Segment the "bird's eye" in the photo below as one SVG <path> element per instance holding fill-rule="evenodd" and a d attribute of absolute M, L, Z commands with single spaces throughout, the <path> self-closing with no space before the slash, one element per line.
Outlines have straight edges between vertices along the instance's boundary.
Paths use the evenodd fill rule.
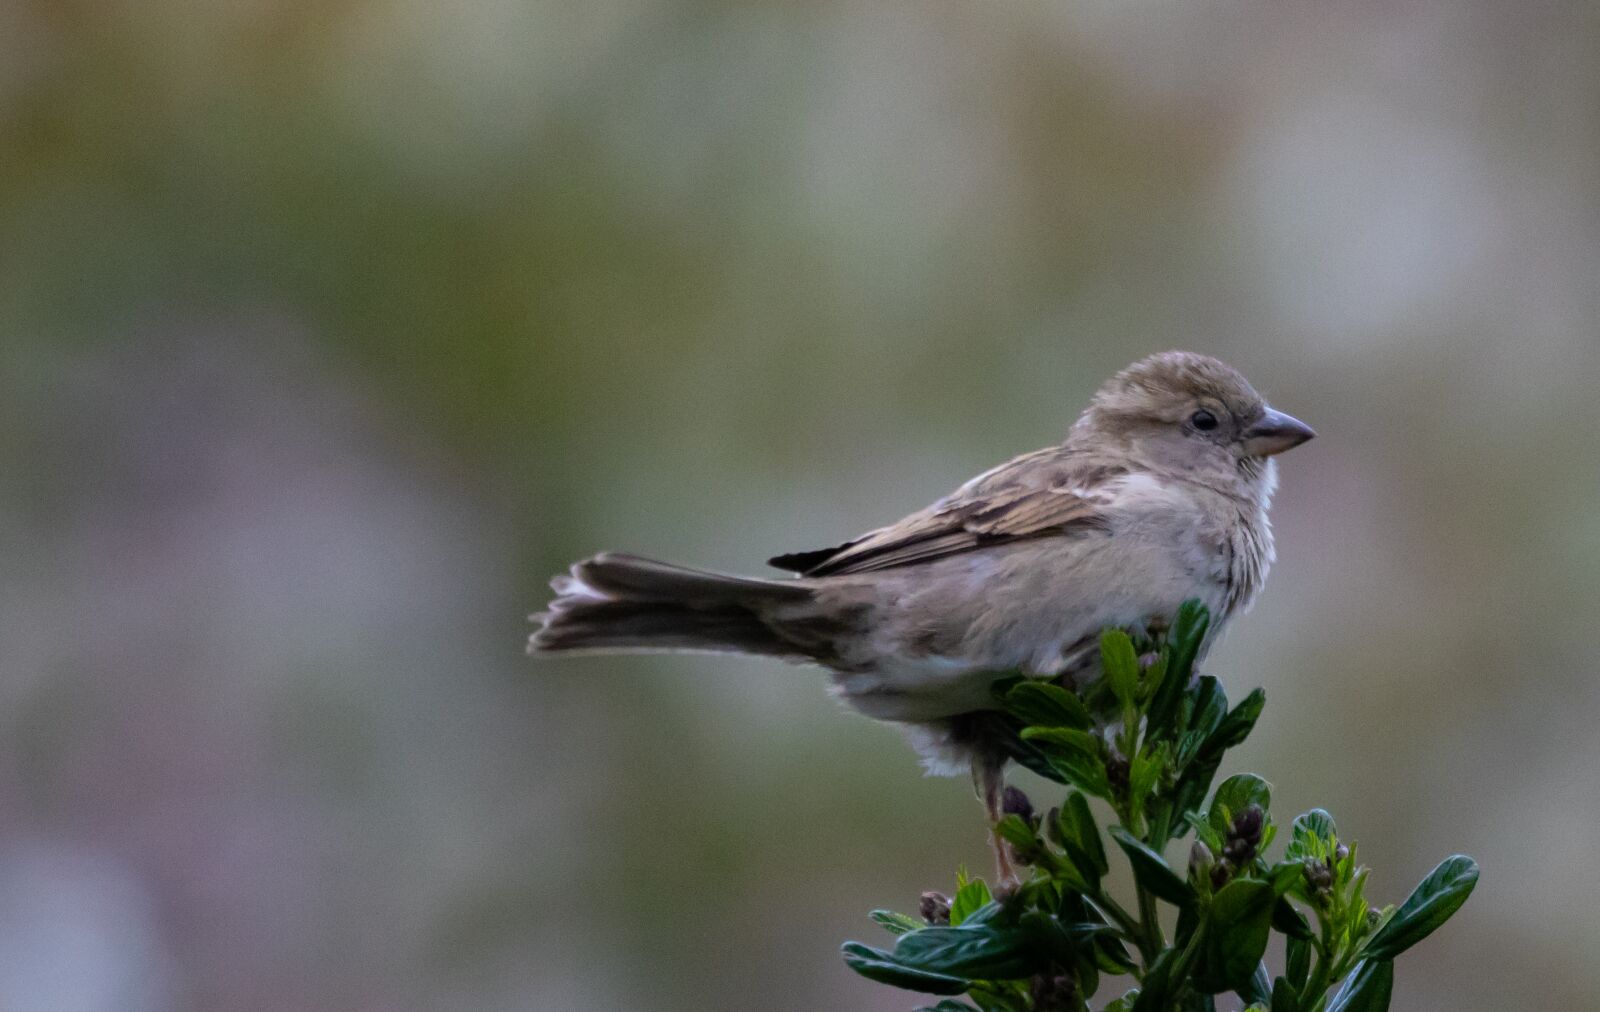
<path fill-rule="evenodd" d="M 1214 414 L 1207 410 L 1203 409 L 1197 411 L 1191 416 L 1190 421 L 1194 428 L 1201 431 L 1210 431 L 1216 429 L 1219 423 Z"/>

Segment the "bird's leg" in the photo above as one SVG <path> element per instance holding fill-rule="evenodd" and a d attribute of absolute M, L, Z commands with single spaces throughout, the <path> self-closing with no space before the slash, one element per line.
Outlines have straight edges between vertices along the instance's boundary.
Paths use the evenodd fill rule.
<path fill-rule="evenodd" d="M 985 808 L 991 831 L 991 840 L 996 858 L 998 884 L 1015 885 L 1018 879 L 1008 853 L 1008 843 L 998 834 L 997 825 L 1002 817 L 1002 800 L 1004 788 L 1004 772 L 1005 758 L 987 749 L 981 749 L 973 756 L 972 765 L 974 787 Z"/>

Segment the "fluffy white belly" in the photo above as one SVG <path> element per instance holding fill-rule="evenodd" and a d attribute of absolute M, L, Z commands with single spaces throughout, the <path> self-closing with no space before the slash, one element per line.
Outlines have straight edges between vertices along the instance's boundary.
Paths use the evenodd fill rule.
<path fill-rule="evenodd" d="M 1217 617 L 1212 634 L 1224 619 L 1224 579 L 1212 570 L 1222 557 L 1184 526 L 1181 530 L 1146 531 L 1131 539 L 1066 539 L 1013 546 L 971 554 L 875 581 L 874 589 L 884 596 L 873 616 L 873 628 L 833 676 L 834 693 L 856 710 L 879 720 L 922 723 L 995 706 L 990 689 L 995 678 L 1014 671 L 1039 678 L 1087 671 L 1098 658 L 1098 635 L 1107 627 L 1135 628 L 1156 617 L 1170 618 L 1186 598 L 1199 597 Z"/>
<path fill-rule="evenodd" d="M 955 658 L 884 651 L 867 670 L 832 673 L 832 694 L 856 710 L 877 720 L 916 723 L 934 721 L 964 713 L 996 708 L 991 688 L 995 681 L 1018 674 L 1046 679 L 1068 674 L 1076 685 L 1083 685 L 1098 672 L 1100 630 L 1110 627 L 1142 630 L 1147 617 L 1173 615 L 1178 604 L 1174 603 L 1168 608 L 1132 609 L 1094 615 L 1089 621 L 1037 642 L 1020 639 L 1003 645 L 991 643 L 982 657 Z M 1208 644 L 1220 633 L 1220 622 L 1209 631 Z"/>
<path fill-rule="evenodd" d="M 832 693 L 856 710 L 875 719 L 899 722 L 923 722 L 996 707 L 991 688 L 995 681 L 1020 673 L 1040 677 L 1053 677 L 1067 672 L 1078 676 L 1093 667 L 1098 657 L 1098 642 L 1055 644 L 1045 662 L 1036 657 L 1019 657 L 1003 663 L 978 663 L 968 659 L 885 657 L 870 672 L 834 673 Z"/>
<path fill-rule="evenodd" d="M 893 659 L 884 660 L 872 671 L 833 675 L 833 695 L 856 710 L 874 719 L 899 722 L 914 722 L 934 720 L 955 714 L 990 708 L 994 704 L 989 687 L 995 679 L 995 672 L 974 666 L 970 662 L 939 658 Z"/>

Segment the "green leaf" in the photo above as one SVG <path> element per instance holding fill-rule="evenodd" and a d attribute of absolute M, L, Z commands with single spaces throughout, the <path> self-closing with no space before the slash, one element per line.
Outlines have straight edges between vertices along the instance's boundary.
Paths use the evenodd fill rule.
<path fill-rule="evenodd" d="M 1411 947 L 1442 925 L 1468 898 L 1479 878 L 1479 868 L 1473 859 L 1464 855 L 1454 855 L 1437 866 L 1416 888 L 1402 905 L 1368 942 L 1363 953 L 1366 959 L 1380 961 L 1391 960 Z"/>
<path fill-rule="evenodd" d="M 1203 746 L 1225 718 L 1227 711 L 1227 700 L 1225 692 L 1216 678 L 1202 675 L 1186 693 L 1182 709 L 1183 721 L 1176 758 L 1180 767 L 1197 759 L 1220 760 L 1220 755 L 1205 752 Z"/>
<path fill-rule="evenodd" d="M 1270 1012 L 1300 1012 L 1300 1004 L 1298 992 L 1288 981 L 1285 977 L 1280 976 L 1274 980 L 1271 997 Z"/>
<path fill-rule="evenodd" d="M 1270 883 L 1249 879 L 1235 879 L 1217 892 L 1207 910 L 1200 971 L 1196 976 L 1208 991 L 1217 992 L 1247 987 L 1265 951 L 1270 931 L 1271 918 L 1276 896 Z"/>
<path fill-rule="evenodd" d="M 1132 759 L 1130 763 L 1128 786 L 1128 803 L 1131 810 L 1142 810 L 1146 800 L 1156 785 L 1162 771 L 1166 764 L 1165 747 L 1152 750 L 1141 749 L 1140 754 Z"/>
<path fill-rule="evenodd" d="M 1220 837 L 1225 838 L 1234 818 L 1252 804 L 1260 806 L 1264 814 L 1270 807 L 1270 785 L 1263 779 L 1252 774 L 1242 773 L 1230 777 L 1217 787 L 1207 814 L 1207 821 L 1211 829 Z"/>
<path fill-rule="evenodd" d="M 1261 840 L 1258 846 L 1258 853 L 1264 853 L 1268 848 L 1277 835 L 1278 827 L 1276 823 L 1268 819 L 1263 827 Z"/>
<path fill-rule="evenodd" d="M 895 935 L 900 935 L 926 926 L 924 922 L 919 919 L 906 915 L 882 909 L 875 909 L 869 913 L 869 918 Z"/>
<path fill-rule="evenodd" d="M 1346 914 L 1345 934 L 1352 942 L 1367 934 L 1367 917 L 1368 907 L 1363 894 L 1366 881 L 1370 873 L 1369 869 L 1361 868 L 1355 875 L 1346 895 L 1348 907 Z M 1342 881 L 1348 878 L 1348 872 L 1342 871 L 1338 881 Z M 1354 848 L 1345 863 L 1353 862 Z"/>
<path fill-rule="evenodd" d="M 1036 846 L 1038 842 L 1037 833 L 1018 815 L 1013 814 L 1005 816 L 995 824 L 994 831 L 1004 839 L 1020 847 L 1026 848 Z"/>
<path fill-rule="evenodd" d="M 1037 676 L 1031 678 L 1022 674 L 1016 668 L 1006 672 L 995 674 L 989 684 L 989 692 L 995 702 L 1003 705 L 1006 697 L 1013 688 L 1025 682 L 1037 680 Z"/>
<path fill-rule="evenodd" d="M 1152 691 L 1147 710 L 1147 730 L 1153 739 L 1168 740 L 1180 717 L 1181 704 L 1193 674 L 1193 664 L 1209 626 L 1209 613 L 1197 599 L 1191 599 L 1181 606 L 1166 639 L 1159 681 Z"/>
<path fill-rule="evenodd" d="M 1092 962 L 1101 971 L 1117 975 L 1126 975 L 1132 971 L 1135 964 L 1120 941 L 1116 930 L 1108 925 L 1100 912 L 1086 902 L 1080 892 L 1068 891 L 1062 895 L 1056 916 L 1067 925 L 1076 946 L 1090 945 L 1090 951 L 1083 954 L 1082 962 Z"/>
<path fill-rule="evenodd" d="M 1193 665 L 1208 631 L 1210 618 L 1207 608 L 1197 598 L 1185 601 L 1180 607 L 1167 638 L 1172 650 L 1171 668 L 1186 682 L 1191 674 Z"/>
<path fill-rule="evenodd" d="M 1184 812 L 1184 819 L 1194 831 L 1197 840 L 1205 844 L 1212 851 L 1213 855 L 1221 852 L 1225 842 L 1223 837 L 1212 829 L 1204 815 L 1192 811 Z"/>
<path fill-rule="evenodd" d="M 982 879 L 974 879 L 959 888 L 952 900 L 950 918 L 952 926 L 959 926 L 970 917 L 972 913 L 990 902 L 991 898 L 990 890 Z"/>
<path fill-rule="evenodd" d="M 1025 912 L 1018 918 L 1018 929 L 1027 939 L 1028 951 L 1040 968 L 1054 963 L 1064 967 L 1087 961 L 1087 948 L 1096 933 L 1112 930 L 1104 925 L 1078 924 L 1070 925 L 1042 910 L 1034 909 Z"/>
<path fill-rule="evenodd" d="M 1081 701 L 1074 695 L 1058 685 L 1039 681 L 1024 681 L 1009 689 L 1003 700 L 1004 709 L 1024 723 L 1033 726 L 1085 729 L 1093 726 L 1093 719 Z"/>
<path fill-rule="evenodd" d="M 981 1012 L 1029 1012 L 1028 1000 L 1019 994 L 1009 985 L 1001 982 L 976 982 L 967 995 L 980 1008 Z"/>
<path fill-rule="evenodd" d="M 1201 924 L 1201 907 L 1197 904 L 1181 908 L 1174 930 L 1174 946 L 1181 949 L 1187 945 Z M 1209 901 L 1209 895 L 1205 898 Z"/>
<path fill-rule="evenodd" d="M 1002 912 L 1003 908 L 998 902 L 991 900 L 969 912 L 963 920 L 963 925 L 970 927 L 979 924 L 987 923 L 993 920 Z"/>
<path fill-rule="evenodd" d="M 1105 1006 L 1104 1012 L 1132 1012 L 1141 990 L 1137 987 L 1131 989 Z"/>
<path fill-rule="evenodd" d="M 1157 897 L 1180 907 L 1191 905 L 1195 898 L 1193 890 L 1183 878 L 1173 871 L 1161 855 L 1130 834 L 1123 827 L 1117 826 L 1109 829 L 1113 838 L 1127 855 L 1138 883 Z"/>
<path fill-rule="evenodd" d="M 1357 966 L 1327 1006 L 1327 1012 L 1385 1012 L 1389 1009 L 1393 986 L 1393 961 L 1363 959 Z"/>
<path fill-rule="evenodd" d="M 1049 761 L 1058 782 L 1074 787 L 1091 796 L 1110 800 L 1113 793 L 1104 763 L 1098 760 L 1093 761 L 1078 759 L 1057 758 Z"/>
<path fill-rule="evenodd" d="M 975 1007 L 962 1002 L 951 999 L 946 999 L 933 1006 L 921 1006 L 914 1012 L 979 1012 Z"/>
<path fill-rule="evenodd" d="M 1304 915 L 1285 898 L 1280 895 L 1274 906 L 1271 926 L 1280 933 L 1292 939 L 1308 940 L 1314 937 L 1313 931 Z"/>
<path fill-rule="evenodd" d="M 1240 989 L 1236 992 L 1241 1000 L 1251 1005 L 1260 1005 L 1264 1007 L 1271 997 L 1271 979 L 1264 961 L 1257 964 L 1246 987 Z"/>
<path fill-rule="evenodd" d="M 1181 989 L 1183 981 L 1172 979 L 1180 956 L 1179 949 L 1169 948 L 1162 951 L 1143 977 L 1137 996 L 1131 1006 L 1131 1012 L 1164 1012 L 1171 998 Z"/>
<path fill-rule="evenodd" d="M 1095 965 L 1103 972 L 1120 976 L 1132 974 L 1137 965 L 1127 949 L 1114 933 L 1108 932 L 1095 935 L 1093 953 Z"/>
<path fill-rule="evenodd" d="M 1104 763 L 1100 756 L 1100 740 L 1088 732 L 1073 729 L 1029 727 L 1020 732 L 1024 747 L 1031 746 L 1037 749 L 1050 769 L 1049 778 L 1074 786 L 1092 796 L 1110 798 L 1111 790 Z"/>
<path fill-rule="evenodd" d="M 1180 609 L 1179 617 L 1162 653 L 1163 662 L 1159 667 L 1159 679 L 1152 691 L 1147 710 L 1147 729 L 1152 738 L 1167 739 L 1179 715 L 1179 705 L 1192 673 L 1192 654 L 1189 663 L 1180 663 L 1175 638 L 1178 630 L 1185 627 L 1184 610 Z M 1202 605 L 1199 612 L 1204 616 L 1204 609 Z M 1152 678 L 1158 673 L 1153 671 Z"/>
<path fill-rule="evenodd" d="M 1309 974 L 1312 951 L 1311 941 L 1291 937 L 1286 946 L 1286 971 L 1287 979 L 1297 991 L 1302 991 L 1305 987 Z"/>
<path fill-rule="evenodd" d="M 1139 673 L 1138 658 L 1131 640 L 1127 633 L 1119 629 L 1108 629 L 1101 635 L 1101 659 L 1104 676 L 1113 693 L 1124 707 L 1136 707 L 1139 687 Z"/>
<path fill-rule="evenodd" d="M 1080 946 L 1101 938 L 1116 938 L 1117 929 L 1101 921 L 1094 920 L 1068 921 L 1063 917 L 1060 921 L 1061 929 L 1066 932 L 1074 947 Z"/>
<path fill-rule="evenodd" d="M 1290 891 L 1292 886 L 1301 881 L 1304 873 L 1305 865 L 1303 860 L 1283 860 L 1273 864 L 1270 868 L 1268 877 L 1273 881 L 1276 891 L 1282 894 Z"/>
<path fill-rule="evenodd" d="M 1188 812 L 1198 810 L 1209 792 L 1211 783 L 1220 765 L 1221 754 L 1192 762 L 1185 769 L 1173 791 L 1173 803 L 1179 812 Z M 1181 825 L 1176 835 L 1181 835 Z"/>
<path fill-rule="evenodd" d="M 1162 648 L 1159 641 L 1149 648 L 1153 653 L 1140 652 L 1139 660 L 1141 675 L 1141 698 L 1146 714 L 1155 695 L 1164 683 L 1170 659 L 1170 652 Z M 1141 646 L 1136 641 L 1136 651 Z"/>
<path fill-rule="evenodd" d="M 859 974 L 875 981 L 908 990 L 941 995 L 962 994 L 971 986 L 971 981 L 958 977 L 914 969 L 901 964 L 889 953 L 854 942 L 847 942 L 841 948 L 847 964 Z"/>
<path fill-rule="evenodd" d="M 1060 751 L 1098 760 L 1101 742 L 1091 732 L 1070 728 L 1029 726 L 1021 731 L 1019 737 L 1043 750 L 1048 757 Z"/>
<path fill-rule="evenodd" d="M 982 1012 L 1028 1012 L 1028 1000 L 1003 983 L 988 984 L 980 981 L 967 993 Z"/>
<path fill-rule="evenodd" d="M 1333 853 L 1337 839 L 1335 822 L 1330 814 L 1321 809 L 1314 809 L 1296 817 L 1291 828 L 1291 838 L 1285 853 L 1286 860 L 1298 861 L 1308 857 L 1320 860 Z"/>
<path fill-rule="evenodd" d="M 979 714 L 983 734 L 1004 748 L 1009 756 L 1021 766 L 1053 782 L 1084 789 L 1094 796 L 1109 797 L 1110 790 L 1103 765 L 1097 755 L 1091 759 L 1083 756 L 1080 750 L 1057 748 L 1042 749 L 1019 736 L 1026 729 L 1017 726 L 1014 718 L 995 712 Z M 1083 745 L 1082 739 L 1073 739 L 1076 745 Z"/>
<path fill-rule="evenodd" d="M 1016 731 L 1010 730 L 996 736 L 1011 758 L 1021 766 L 1044 778 L 1060 784 L 1072 785 L 1074 781 L 1069 779 L 1051 763 L 1041 750 L 1021 740 Z"/>
<path fill-rule="evenodd" d="M 1257 688 L 1235 707 L 1227 713 L 1207 739 L 1204 749 L 1220 753 L 1241 744 L 1248 737 L 1264 708 L 1265 694 L 1263 689 Z"/>
<path fill-rule="evenodd" d="M 988 923 L 975 925 L 969 923 L 960 927 L 926 927 L 899 937 L 893 953 L 893 961 L 917 970 L 946 975 L 990 980 L 1013 979 L 1029 976 L 1039 968 L 1030 933 L 1017 926 L 1004 927 Z"/>
<path fill-rule="evenodd" d="M 1109 873 L 1109 863 L 1099 834 L 1099 830 L 1086 799 L 1082 793 L 1075 791 L 1068 796 L 1060 814 L 1058 822 L 1064 844 L 1075 864 L 1079 864 L 1086 875 L 1092 875 L 1096 882 L 1102 876 Z"/>

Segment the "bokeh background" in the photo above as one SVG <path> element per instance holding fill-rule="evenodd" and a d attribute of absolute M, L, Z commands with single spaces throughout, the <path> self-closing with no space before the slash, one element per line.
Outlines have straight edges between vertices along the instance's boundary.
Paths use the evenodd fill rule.
<path fill-rule="evenodd" d="M 10 1010 L 305 1009 L 906 1009 L 916 1001 L 848 973 L 836 944 L 874 936 L 869 907 L 899 907 L 990 859 L 968 783 L 924 778 L 895 731 L 843 712 L 813 671 L 729 658 L 527 660 L 524 618 L 571 557 L 616 547 L 737 571 L 892 520 L 1005 457 L 1057 440 L 1100 379 L 1140 355 L 1176 345 L 1224 355 L 1322 436 L 1285 459 L 1276 516 L 1281 558 L 1262 601 L 1212 657 L 1234 695 L 1265 685 L 1266 719 L 1233 764 L 1274 780 L 1280 816 L 1324 804 L 1375 869 L 1370 893 L 1395 902 L 1446 853 L 1475 854 L 1484 880 L 1463 914 L 1401 963 L 1397 1009 L 1591 1008 L 1600 985 L 1600 735 L 1594 623 L 1600 592 L 1600 7 L 1580 0 L 1292 4 L 1134 1 L 1018 3 L 315 0 L 5 0 L 0 11 L 0 1006 Z"/>

